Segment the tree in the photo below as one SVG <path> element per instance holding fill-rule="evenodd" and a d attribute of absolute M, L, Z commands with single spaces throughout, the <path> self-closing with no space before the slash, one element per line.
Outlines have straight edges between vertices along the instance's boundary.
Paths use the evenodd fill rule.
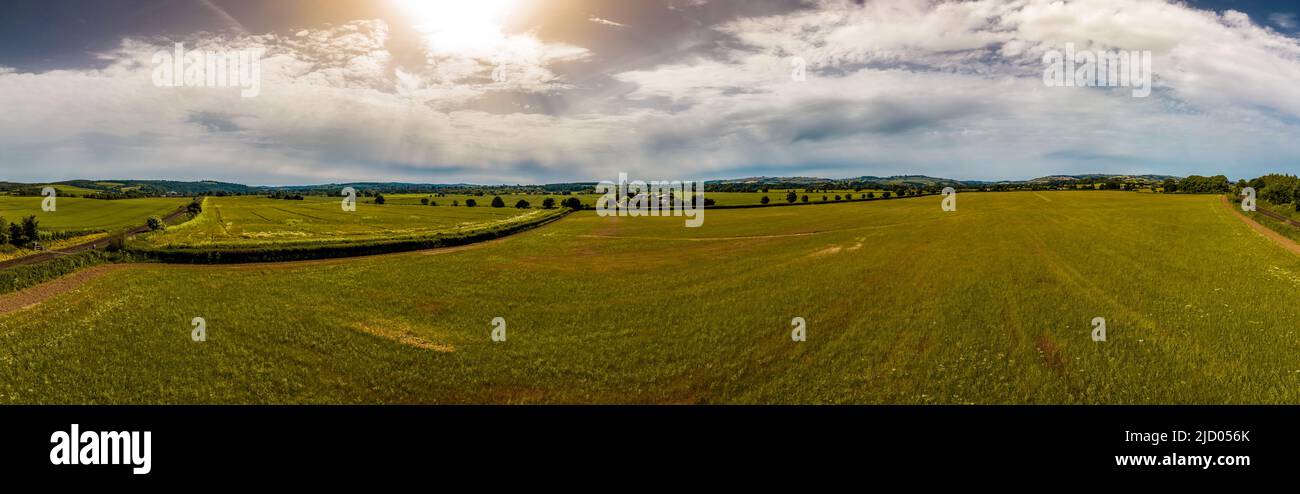
<path fill-rule="evenodd" d="M 202 202 L 201 198 L 196 198 L 189 203 L 186 208 L 187 214 L 192 218 L 198 216 L 202 211 Z"/>
<path fill-rule="evenodd" d="M 804 195 L 801 197 L 801 201 L 804 203 L 808 203 L 810 199 L 808 195 Z"/>
<path fill-rule="evenodd" d="M 531 207 L 530 203 L 527 200 L 521 199 L 516 203 L 515 208 L 520 209 L 527 209 Z"/>
<path fill-rule="evenodd" d="M 542 205 L 544 209 L 553 209 L 556 202 L 554 198 L 548 197 L 543 200 Z"/>
<path fill-rule="evenodd" d="M 885 199 L 890 199 L 891 195 L 891 193 L 890 191 L 886 191 L 882 193 L 882 198 Z"/>
<path fill-rule="evenodd" d="M 0 245 L 3 245 L 9 243 L 8 235 L 8 231 L 7 220 L 0 216 Z"/>
<path fill-rule="evenodd" d="M 797 201 L 797 197 L 794 191 L 788 191 L 786 195 L 786 199 L 788 203 L 793 203 Z"/>
<path fill-rule="evenodd" d="M 865 196 L 869 199 L 873 199 L 875 198 L 875 194 L 874 192 L 870 192 Z"/>
<path fill-rule="evenodd" d="M 828 201 L 828 196 L 824 195 L 822 197 L 822 201 L 824 202 Z"/>
<path fill-rule="evenodd" d="M 837 194 L 838 195 L 835 195 L 835 201 L 841 201 L 843 197 Z"/>
<path fill-rule="evenodd" d="M 1165 180 L 1162 185 L 1163 191 L 1166 193 L 1170 193 L 1177 192 L 1178 188 L 1178 182 L 1171 178 Z"/>
<path fill-rule="evenodd" d="M 8 225 L 8 239 L 10 244 L 20 247 L 25 244 L 22 226 L 18 223 L 12 223 Z"/>
<path fill-rule="evenodd" d="M 770 200 L 768 196 L 764 195 L 760 200 L 760 203 L 764 205 L 769 204 Z"/>
<path fill-rule="evenodd" d="M 430 201 L 430 206 L 438 206 L 437 202 L 435 201 Z"/>
<path fill-rule="evenodd" d="M 478 206 L 476 200 L 471 198 L 472 199 L 467 199 L 465 202 L 465 206 L 468 207 L 474 207 Z"/>
<path fill-rule="evenodd" d="M 155 231 L 164 230 L 166 226 L 162 219 L 155 215 L 148 217 L 147 222 L 147 226 L 151 231 Z"/>
<path fill-rule="evenodd" d="M 504 202 L 499 196 L 495 196 L 492 200 L 490 205 L 494 208 L 502 208 L 506 206 Z"/>
<path fill-rule="evenodd" d="M 39 223 L 36 216 L 32 215 L 22 219 L 22 228 L 25 244 L 39 241 Z"/>
<path fill-rule="evenodd" d="M 421 204 L 426 206 L 429 205 L 430 201 L 430 199 L 426 197 L 425 198 L 421 198 Z"/>
<path fill-rule="evenodd" d="M 453 200 L 452 206 L 455 207 L 459 207 L 459 204 L 460 206 L 459 200 Z"/>
<path fill-rule="evenodd" d="M 374 204 L 378 205 L 382 205 L 386 203 L 386 200 L 382 194 L 378 193 L 376 193 L 374 200 Z"/>
<path fill-rule="evenodd" d="M 709 198 L 705 198 L 704 203 L 705 207 L 710 207 L 714 206 L 716 203 L 715 199 Z"/>
<path fill-rule="evenodd" d="M 583 206 L 581 200 L 576 197 L 569 197 L 562 202 L 562 206 L 575 210 L 581 210 Z"/>

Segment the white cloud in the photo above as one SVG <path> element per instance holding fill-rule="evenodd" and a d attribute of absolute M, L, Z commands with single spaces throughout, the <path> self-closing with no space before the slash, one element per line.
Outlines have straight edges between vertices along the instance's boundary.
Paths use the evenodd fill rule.
<path fill-rule="evenodd" d="M 772 170 L 838 176 L 903 172 L 990 179 L 1087 172 L 1257 173 L 1300 159 L 1300 87 L 1300 45 L 1234 11 L 1220 14 L 1151 0 L 1033 0 L 949 2 L 886 0 L 865 3 L 825 0 L 808 9 L 762 18 L 741 18 L 716 27 L 730 38 L 714 50 L 692 53 L 667 64 L 613 73 L 622 92 L 564 78 L 563 64 L 594 62 L 589 49 L 493 28 L 455 34 L 425 29 L 420 63 L 398 63 L 386 22 L 362 21 L 281 35 L 234 35 L 191 40 L 191 46 L 212 49 L 264 48 L 262 96 L 244 100 L 236 90 L 152 87 L 151 53 L 169 44 L 155 40 L 127 40 L 101 54 L 103 68 L 26 73 L 0 68 L 0 157 L 7 178 L 212 178 L 258 183 L 293 183 L 362 180 L 513 182 L 610 179 L 622 170 L 650 179 L 718 177 Z M 1127 91 L 1043 87 L 1041 54 L 1066 43 L 1092 48 L 1152 50 L 1157 90 L 1151 98 L 1133 99 Z M 491 98 L 537 97 L 590 102 L 578 113 L 496 113 L 475 109 L 478 102 Z M 808 81 L 792 81 L 790 58 L 808 61 Z"/>
<path fill-rule="evenodd" d="M 1297 25 L 1296 13 L 1273 13 L 1268 16 L 1269 21 L 1278 26 L 1287 29 L 1295 29 Z"/>
<path fill-rule="evenodd" d="M 590 22 L 613 27 L 628 27 L 624 24 L 606 19 L 598 17 L 593 15 L 594 16 L 589 16 L 587 20 Z"/>

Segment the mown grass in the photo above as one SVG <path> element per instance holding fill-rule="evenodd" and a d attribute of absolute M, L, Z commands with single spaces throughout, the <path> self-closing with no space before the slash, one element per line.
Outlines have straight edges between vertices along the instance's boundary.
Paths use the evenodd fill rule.
<path fill-rule="evenodd" d="M 151 249 L 249 249 L 276 247 L 310 246 L 356 242 L 401 240 L 430 237 L 439 234 L 452 234 L 528 221 L 534 217 L 555 212 L 486 207 L 485 203 L 478 207 L 436 208 L 396 204 L 374 205 L 358 201 L 356 212 L 343 211 L 340 198 L 309 197 L 300 201 L 273 199 L 262 197 L 212 197 L 205 200 L 203 213 L 187 223 L 142 237 L 141 241 Z"/>
<path fill-rule="evenodd" d="M 1300 402 L 1300 343 L 1294 321 L 1300 320 L 1300 259 L 1252 231 L 1213 197 L 1099 192 L 963 193 L 956 212 L 942 213 L 939 197 L 807 207 L 709 211 L 703 228 L 684 229 L 680 218 L 600 218 L 590 211 L 478 248 L 281 265 L 207 266 L 139 265 L 113 272 L 47 302 L 0 318 L 0 402 L 29 403 L 1289 403 Z M 1089 321 L 1100 315 L 1108 321 L 1108 342 L 1092 342 Z M 808 342 L 790 342 L 791 318 L 808 320 Z M 208 342 L 190 342 L 191 318 L 207 319 Z M 492 318 L 507 319 L 508 342 L 491 342 Z"/>
<path fill-rule="evenodd" d="M 155 198 L 108 200 L 62 197 L 56 198 L 56 211 L 42 212 L 42 197 L 28 197 L 0 196 L 0 216 L 11 222 L 16 222 L 27 216 L 36 215 L 42 231 L 59 232 L 96 232 L 115 231 L 144 225 L 146 218 L 152 215 L 164 216 L 189 202 L 187 198 Z"/>

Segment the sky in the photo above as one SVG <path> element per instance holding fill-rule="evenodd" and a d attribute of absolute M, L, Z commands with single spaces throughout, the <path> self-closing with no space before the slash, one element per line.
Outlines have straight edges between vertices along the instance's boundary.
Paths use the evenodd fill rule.
<path fill-rule="evenodd" d="M 1300 6 L 1292 1 L 1034 0 L 450 0 L 97 0 L 6 1 L 0 21 L 0 181 L 41 182 L 74 179 L 217 180 L 260 185 L 280 185 L 380 181 L 500 184 L 616 180 L 620 172 L 641 180 L 688 180 L 769 176 L 855 177 L 918 174 L 969 180 L 1009 180 L 1082 173 L 1224 174 L 1234 179 L 1300 169 Z M 1044 82 L 1044 55 L 1068 46 L 1081 50 L 1150 51 L 1153 89 L 1148 97 L 1134 97 L 1130 88 L 1052 86 Z M 159 85 L 159 52 L 172 53 L 175 43 L 211 52 L 260 54 L 255 98 L 235 87 Z"/>

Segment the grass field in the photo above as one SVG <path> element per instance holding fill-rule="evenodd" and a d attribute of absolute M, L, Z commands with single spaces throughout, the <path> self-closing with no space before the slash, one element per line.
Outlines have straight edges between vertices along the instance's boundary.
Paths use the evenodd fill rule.
<path fill-rule="evenodd" d="M 1300 403 L 1299 258 L 1253 232 L 1215 197 L 1099 192 L 963 193 L 957 212 L 941 212 L 939 197 L 802 207 L 710 211 L 702 228 L 683 229 L 681 218 L 600 218 L 588 211 L 504 240 L 467 249 L 278 265 L 212 266 L 130 265 L 36 306 L 0 317 L 0 403 L 557 403 Z M 789 339 L 792 317 L 806 318 L 808 340 L 799 344 Z M 489 337 L 495 316 L 507 320 L 508 342 L 494 343 Z M 1108 342 L 1092 342 L 1090 320 L 1107 318 Z M 208 342 L 189 340 L 193 317 L 206 318 Z"/>
<path fill-rule="evenodd" d="M 342 211 L 341 199 L 313 197 L 298 201 L 243 196 L 239 197 L 215 197 L 206 199 L 203 213 L 196 219 L 163 232 L 150 235 L 143 240 L 153 247 L 248 248 L 274 245 L 278 246 L 416 237 L 518 221 L 547 212 L 504 208 L 476 207 L 436 208 L 394 204 L 376 205 L 358 202 L 356 212 Z"/>
<path fill-rule="evenodd" d="M 29 215 L 36 215 L 42 231 L 114 231 L 144 225 L 146 218 L 152 215 L 163 216 L 186 204 L 190 200 L 185 198 L 160 198 L 104 200 L 62 197 L 57 198 L 56 211 L 43 212 L 41 206 L 43 197 L 26 197 L 0 196 L 0 216 L 11 222 L 16 222 Z"/>

